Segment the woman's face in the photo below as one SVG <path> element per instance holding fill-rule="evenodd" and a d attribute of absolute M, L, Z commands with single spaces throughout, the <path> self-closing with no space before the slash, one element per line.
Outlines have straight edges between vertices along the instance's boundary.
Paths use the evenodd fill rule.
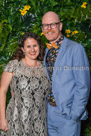
<path fill-rule="evenodd" d="M 36 60 L 38 56 L 40 51 L 38 42 L 33 38 L 27 38 L 24 43 L 24 48 L 22 48 L 22 49 L 24 53 L 26 58 L 28 58 L 32 60 Z"/>

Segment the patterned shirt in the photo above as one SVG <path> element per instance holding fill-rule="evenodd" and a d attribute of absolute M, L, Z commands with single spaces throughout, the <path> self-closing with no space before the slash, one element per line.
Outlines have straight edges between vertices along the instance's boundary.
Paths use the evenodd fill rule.
<path fill-rule="evenodd" d="M 57 49 L 53 47 L 48 51 L 47 57 L 46 57 L 46 61 L 48 66 L 48 73 L 49 73 L 50 81 L 51 82 L 50 92 L 48 96 L 48 101 L 49 101 L 49 103 L 51 102 L 51 103 L 55 103 L 56 105 L 55 100 L 52 92 L 52 75 L 53 75 L 54 62 L 55 63 L 58 53 L 61 46 L 61 45 L 62 42 L 61 41 L 63 41 L 64 36 L 62 35 L 61 38 L 60 37 L 58 41 L 56 41 L 57 46 L 59 47 Z M 60 42 L 61 42 L 61 43 Z"/>

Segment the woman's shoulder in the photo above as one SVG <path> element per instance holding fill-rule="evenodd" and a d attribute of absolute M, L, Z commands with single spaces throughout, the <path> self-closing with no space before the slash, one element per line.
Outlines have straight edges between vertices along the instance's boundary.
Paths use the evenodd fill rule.
<path fill-rule="evenodd" d="M 16 59 L 14 60 L 10 60 L 6 66 L 12 66 L 13 67 L 18 65 L 19 61 Z"/>
<path fill-rule="evenodd" d="M 8 72 L 12 73 L 10 72 L 14 72 L 14 71 L 18 65 L 19 63 L 20 62 L 16 59 L 14 60 L 10 60 L 7 64 L 4 69 L 4 71 Z"/>
<path fill-rule="evenodd" d="M 18 64 L 20 62 L 16 59 L 12 60 L 11 59 L 8 63 L 8 64 L 12 63 L 10 64 Z"/>

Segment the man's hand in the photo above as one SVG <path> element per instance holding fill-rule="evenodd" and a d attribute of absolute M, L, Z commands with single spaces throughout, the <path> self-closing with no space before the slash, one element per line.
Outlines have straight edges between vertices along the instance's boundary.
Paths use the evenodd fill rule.
<path fill-rule="evenodd" d="M 12 90 L 9 92 L 11 92 L 11 96 L 15 95 L 14 94 Z"/>

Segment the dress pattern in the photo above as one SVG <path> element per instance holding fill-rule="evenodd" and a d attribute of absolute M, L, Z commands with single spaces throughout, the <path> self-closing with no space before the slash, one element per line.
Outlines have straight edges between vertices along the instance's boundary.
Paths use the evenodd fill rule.
<path fill-rule="evenodd" d="M 9 62 L 5 68 L 4 71 L 10 72 L 14 72 L 14 75 L 11 81 L 10 86 L 11 90 L 13 90 L 13 94 L 14 94 L 10 100 L 9 104 L 8 104 L 6 112 L 6 117 L 8 121 L 8 130 L 5 134 L 5 132 L 1 132 L 1 136 L 47 136 L 46 111 L 46 99 L 49 92 L 49 85 L 48 80 L 46 74 L 45 68 L 44 67 L 43 62 L 40 62 L 40 66 L 37 68 L 32 68 L 28 67 L 24 64 L 22 60 L 21 61 L 15 60 L 13 60 Z"/>

